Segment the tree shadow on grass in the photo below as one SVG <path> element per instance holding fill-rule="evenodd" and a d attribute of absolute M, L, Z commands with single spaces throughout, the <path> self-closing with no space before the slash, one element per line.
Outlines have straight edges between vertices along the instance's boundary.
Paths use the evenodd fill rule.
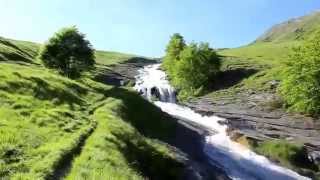
<path fill-rule="evenodd" d="M 53 101 L 56 105 L 65 104 L 63 103 L 69 104 L 72 108 L 75 104 L 80 105 L 86 102 L 79 97 L 86 95 L 88 92 L 88 90 L 76 84 L 71 84 L 63 83 L 64 87 L 59 87 L 54 86 L 43 79 L 36 77 L 22 77 L 19 73 L 15 73 L 16 77 L 17 75 L 21 81 L 11 81 L 7 82 L 5 87 L 0 87 L 0 89 L 10 92 L 15 93 L 19 93 L 19 91 L 22 95 L 25 91 L 27 93 L 31 91 L 34 97 L 40 100 L 46 100 Z"/>
<path fill-rule="evenodd" d="M 147 137 L 159 139 L 164 141 L 168 141 L 172 137 L 173 137 L 175 132 L 176 122 L 171 116 L 161 111 L 158 107 L 154 106 L 151 102 L 147 101 L 140 96 L 136 93 L 132 91 L 128 90 L 124 88 L 115 87 L 103 93 L 107 96 L 122 100 L 123 106 L 118 109 L 118 112 L 122 119 L 126 121 L 131 123 L 140 133 Z"/>
<path fill-rule="evenodd" d="M 35 58 L 28 52 L 18 47 L 18 46 L 11 42 L 5 39 L 0 37 L 0 44 L 2 44 L 11 48 L 17 51 L 14 52 L 6 51 L 0 53 L 0 60 L 6 60 L 21 61 L 30 63 L 34 63 L 31 60 Z M 32 51 L 30 48 L 29 51 Z"/>
<path fill-rule="evenodd" d="M 143 176 L 154 180 L 171 179 L 181 179 L 181 173 L 184 168 L 184 164 L 181 162 L 165 154 L 158 149 L 147 142 L 143 139 L 139 138 L 140 134 L 132 134 L 117 132 L 111 133 L 120 141 L 126 145 L 124 146 L 116 142 L 114 142 L 117 147 L 122 153 L 130 165 L 139 172 L 141 172 Z"/>
<path fill-rule="evenodd" d="M 117 115 L 126 122 L 132 125 L 137 131 L 136 133 L 129 133 L 125 131 L 117 130 L 111 132 L 117 139 L 125 144 L 125 146 L 121 145 L 117 142 L 111 139 L 107 139 L 115 144 L 125 157 L 129 164 L 144 176 L 154 180 L 167 179 L 179 179 L 185 167 L 184 162 L 168 155 L 160 150 L 142 137 L 153 138 L 149 140 L 160 143 L 165 142 L 171 144 L 175 134 L 177 121 L 167 114 L 163 112 L 157 107 L 150 102 L 144 99 L 136 93 L 127 89 L 118 87 L 115 87 L 109 90 L 105 91 L 101 89 L 95 89 L 106 96 L 121 100 L 123 105 L 116 109 Z"/>
<path fill-rule="evenodd" d="M 151 179 L 177 179 L 178 174 L 183 176 L 184 178 L 197 177 L 196 173 L 200 173 L 203 176 L 213 179 L 209 177 L 225 177 L 223 171 L 209 164 L 204 156 L 202 147 L 203 143 L 201 133 L 183 124 L 178 120 L 172 117 L 150 102 L 141 97 L 137 93 L 124 88 L 115 87 L 107 91 L 104 91 L 105 96 L 107 96 L 122 100 L 123 106 L 117 109 L 118 115 L 124 120 L 129 123 L 142 135 L 146 137 L 165 142 L 175 147 L 177 155 L 178 153 L 181 161 L 170 157 L 164 157 L 159 150 L 145 141 L 136 141 L 137 137 L 138 136 L 122 133 L 121 130 L 113 135 L 122 140 L 126 145 L 125 147 L 119 147 L 126 157 L 127 161 L 134 164 L 137 161 L 135 168 Z M 201 170 L 197 171 L 190 170 L 189 174 L 185 174 L 189 161 L 195 161 L 201 164 Z"/>

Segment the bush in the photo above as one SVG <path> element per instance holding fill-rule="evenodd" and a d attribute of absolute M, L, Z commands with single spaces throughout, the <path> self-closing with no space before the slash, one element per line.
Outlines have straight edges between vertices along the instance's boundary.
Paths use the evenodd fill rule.
<path fill-rule="evenodd" d="M 306 41 L 303 45 L 299 47 L 294 49 L 286 68 L 284 72 L 284 78 L 280 86 L 279 92 L 283 97 L 286 103 L 290 109 L 296 111 L 306 113 L 313 115 L 319 115 L 320 111 L 320 31 L 318 31 L 312 38 Z"/>
<path fill-rule="evenodd" d="M 214 50 L 210 48 L 208 43 L 199 43 L 201 44 L 192 43 L 189 45 L 185 44 L 182 36 L 176 34 L 172 36 L 172 37 L 166 50 L 166 55 L 164 59 L 163 66 L 171 80 L 172 84 L 179 90 L 180 90 L 179 95 L 180 98 L 184 99 L 189 96 L 199 95 L 204 88 L 208 84 L 210 80 L 214 79 L 219 71 L 220 67 L 220 59 Z"/>
<path fill-rule="evenodd" d="M 78 77 L 82 71 L 92 68 L 95 62 L 94 59 L 94 50 L 91 45 L 89 41 L 85 39 L 85 35 L 79 32 L 75 26 L 71 26 L 73 27 L 64 28 L 59 31 L 51 38 L 49 40 L 42 48 L 39 54 L 39 59 L 41 59 L 46 67 L 54 69 L 57 69 L 60 73 L 69 77 Z"/>

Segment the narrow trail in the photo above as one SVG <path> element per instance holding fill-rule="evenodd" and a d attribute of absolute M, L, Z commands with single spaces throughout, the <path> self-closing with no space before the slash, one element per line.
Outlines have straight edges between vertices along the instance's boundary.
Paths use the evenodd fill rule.
<path fill-rule="evenodd" d="M 72 168 L 72 164 L 75 158 L 79 156 L 80 156 L 81 153 L 87 139 L 89 138 L 96 128 L 97 125 L 96 124 L 85 134 L 81 135 L 79 142 L 70 152 L 64 155 L 58 163 L 58 164 L 51 176 L 45 179 L 54 180 L 61 180 L 65 178 L 68 175 Z"/>

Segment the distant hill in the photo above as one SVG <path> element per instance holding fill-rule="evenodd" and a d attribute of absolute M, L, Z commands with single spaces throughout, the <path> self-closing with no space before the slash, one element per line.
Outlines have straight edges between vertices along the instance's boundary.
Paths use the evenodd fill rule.
<path fill-rule="evenodd" d="M 15 40 L 10 39 L 2 37 L 0 37 L 0 61 L 21 61 L 19 62 L 37 63 L 36 57 L 40 48 L 41 44 L 27 41 Z M 103 51 L 97 50 L 95 54 L 96 58 L 96 62 L 99 64 L 108 65 L 117 63 L 125 61 L 134 57 L 138 57 L 137 55 L 115 52 L 107 51 Z"/>
<path fill-rule="evenodd" d="M 300 17 L 291 19 L 285 22 L 278 24 L 274 26 L 270 29 L 266 31 L 263 35 L 258 38 L 255 42 L 276 42 L 287 41 L 302 40 L 304 39 L 314 32 L 315 30 L 320 28 L 320 11 L 315 11 L 307 15 Z"/>
<path fill-rule="evenodd" d="M 35 43 L 26 41 L 19 41 L 0 37 L 0 61 L 10 60 L 11 61 L 20 61 L 31 62 L 36 57 L 40 44 Z"/>
<path fill-rule="evenodd" d="M 292 48 L 299 45 L 302 41 L 307 38 L 312 34 L 318 29 L 320 29 L 320 11 L 316 11 L 304 16 L 291 19 L 282 23 L 275 25 L 268 30 L 262 35 L 256 39 L 253 43 L 237 48 L 227 49 L 218 51 L 223 56 L 235 57 L 249 60 L 249 59 L 255 63 L 273 65 L 278 65 L 278 63 L 288 58 Z"/>
<path fill-rule="evenodd" d="M 299 46 L 303 40 L 307 38 L 311 35 L 318 29 L 320 29 L 320 11 L 316 11 L 304 16 L 291 19 L 287 21 L 273 26 L 253 42 L 241 47 L 228 49 L 218 50 L 219 54 L 225 57 L 223 63 L 223 68 L 227 70 L 234 69 L 256 69 L 259 73 L 243 82 L 241 86 L 247 89 L 264 90 L 268 90 L 268 82 L 275 80 L 281 80 L 281 74 L 283 63 L 288 60 L 293 48 Z"/>

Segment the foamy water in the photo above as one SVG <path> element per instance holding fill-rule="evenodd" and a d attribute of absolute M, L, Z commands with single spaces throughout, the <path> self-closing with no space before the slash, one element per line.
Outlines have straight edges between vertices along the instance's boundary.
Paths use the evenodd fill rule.
<path fill-rule="evenodd" d="M 154 101 L 154 104 L 169 114 L 194 122 L 211 129 L 217 133 L 209 135 L 205 137 L 205 145 L 203 150 L 209 159 L 211 163 L 224 169 L 224 170 L 231 179 L 240 180 L 306 180 L 310 178 L 304 177 L 293 171 L 283 167 L 281 167 L 273 163 L 263 156 L 257 154 L 243 146 L 231 140 L 226 131 L 228 126 L 218 123 L 226 120 L 215 116 L 203 116 L 189 108 L 176 104 L 175 91 L 166 78 L 166 74 L 159 69 L 160 64 L 156 64 L 147 66 L 139 70 L 139 75 L 136 76 L 136 84 L 134 88 L 149 100 L 153 100 L 152 95 L 158 93 L 160 101 Z"/>

